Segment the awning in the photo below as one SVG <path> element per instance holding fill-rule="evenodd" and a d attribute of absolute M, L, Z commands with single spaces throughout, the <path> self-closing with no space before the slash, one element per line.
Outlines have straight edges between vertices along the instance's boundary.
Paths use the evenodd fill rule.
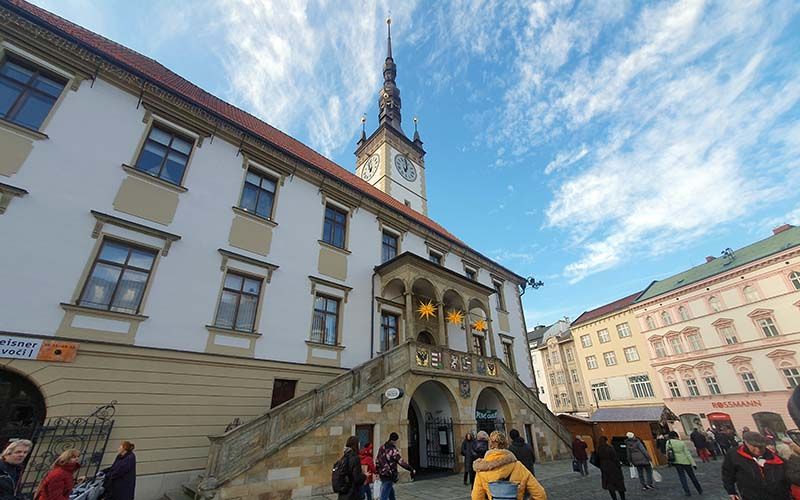
<path fill-rule="evenodd" d="M 673 421 L 678 420 L 676 415 L 663 404 L 658 406 L 619 407 L 611 408 L 600 408 L 590 417 L 590 421 L 595 422 L 650 422 Z"/>

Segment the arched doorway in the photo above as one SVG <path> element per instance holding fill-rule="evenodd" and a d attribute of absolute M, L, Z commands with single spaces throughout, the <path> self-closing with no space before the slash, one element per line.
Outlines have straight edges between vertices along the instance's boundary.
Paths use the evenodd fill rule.
<path fill-rule="evenodd" d="M 771 434 L 776 437 L 780 438 L 786 436 L 787 429 L 781 415 L 773 412 L 758 412 L 753 414 L 753 418 L 758 428 L 758 432 L 764 435 Z"/>
<path fill-rule="evenodd" d="M 35 428 L 43 423 L 46 415 L 46 408 L 43 396 L 36 386 L 29 380 L 22 376 L 0 368 L 0 448 L 4 448 L 9 441 L 14 438 L 30 439 Z"/>
<path fill-rule="evenodd" d="M 736 431 L 734 426 L 729 414 L 720 412 L 707 413 L 707 418 L 712 429 L 716 431 L 720 431 L 731 430 L 735 435 Z"/>
<path fill-rule="evenodd" d="M 685 435 L 689 436 L 695 428 L 703 428 L 699 415 L 691 413 L 683 414 L 679 416 Z"/>
<path fill-rule="evenodd" d="M 433 345 L 435 345 L 435 342 L 430 332 L 426 331 L 421 331 L 418 335 L 417 340 L 420 344 Z"/>
<path fill-rule="evenodd" d="M 475 408 L 476 428 L 478 432 L 482 430 L 490 433 L 495 430 L 506 432 L 506 417 L 510 415 L 507 403 L 502 395 L 497 390 L 492 387 L 487 387 L 481 391 L 477 398 Z"/>
<path fill-rule="evenodd" d="M 449 389 L 438 381 L 428 380 L 419 385 L 413 393 L 408 409 L 409 436 L 409 462 L 414 468 L 423 472 L 441 470 L 453 470 L 455 466 L 456 450 L 456 444 L 453 432 L 453 417 L 458 413 L 455 399 Z"/>

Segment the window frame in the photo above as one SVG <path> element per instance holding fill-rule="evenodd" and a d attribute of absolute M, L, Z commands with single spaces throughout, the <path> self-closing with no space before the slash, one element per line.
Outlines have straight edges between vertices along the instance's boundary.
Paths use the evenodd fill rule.
<path fill-rule="evenodd" d="M 0 69 L 8 62 L 26 69 L 32 73 L 31 77 L 24 83 L 0 74 L 0 81 L 6 80 L 13 82 L 15 86 L 22 86 L 21 92 L 17 95 L 6 114 L 0 116 L 0 120 L 25 129 L 41 133 L 71 82 L 71 78 L 45 67 L 29 58 L 10 50 L 6 47 L 1 48 L 5 50 L 0 51 Z M 34 127 L 15 120 L 20 111 L 28 101 L 31 95 L 43 98 L 52 99 L 52 103 L 38 126 Z M 55 97 L 34 87 L 39 76 L 46 78 L 56 83 L 61 83 L 62 87 Z"/>
<path fill-rule="evenodd" d="M 275 213 L 278 196 L 279 187 L 281 182 L 281 177 L 251 164 L 245 168 L 245 173 L 240 192 L 239 200 L 236 207 L 250 215 L 264 219 L 271 222 L 275 222 Z M 257 190 L 255 202 L 256 210 L 252 211 L 244 207 L 242 203 L 245 193 L 246 184 L 253 184 L 248 182 L 248 174 L 251 173 L 261 178 L 256 189 Z M 261 187 L 264 178 L 273 182 L 275 187 L 272 193 L 272 201 L 270 205 L 270 211 L 269 216 L 265 216 L 257 212 L 258 203 L 261 197 L 262 191 L 269 192 Z"/>
<path fill-rule="evenodd" d="M 618 336 L 620 339 L 632 337 L 632 332 L 630 326 L 627 322 L 622 322 L 624 323 L 617 324 L 616 327 L 618 334 Z"/>
<path fill-rule="evenodd" d="M 591 336 L 590 334 L 585 334 L 580 337 L 582 346 L 585 348 L 593 347 Z"/>
<path fill-rule="evenodd" d="M 428 260 L 433 263 L 437 265 L 442 266 L 444 261 L 444 255 L 441 253 L 433 250 L 429 250 L 428 255 Z"/>
<path fill-rule="evenodd" d="M 640 374 L 638 375 L 634 375 L 627 377 L 628 382 L 631 393 L 634 399 L 646 399 L 655 398 L 655 393 L 651 382 L 647 374 Z"/>
<path fill-rule="evenodd" d="M 790 272 L 788 276 L 789 283 L 793 286 L 795 290 L 800 290 L 800 271 L 794 271 Z"/>
<path fill-rule="evenodd" d="M 630 346 L 623 348 L 624 355 L 627 362 L 636 362 L 641 360 L 641 358 L 638 352 L 638 350 L 636 346 Z M 628 355 L 629 351 L 635 353 L 635 358 L 631 359 Z"/>
<path fill-rule="evenodd" d="M 741 288 L 741 293 L 745 303 L 750 304 L 756 302 L 760 300 L 760 295 L 755 285 L 751 284 L 747 284 Z"/>
<path fill-rule="evenodd" d="M 198 140 L 197 137 L 179 129 L 179 127 L 161 120 L 153 118 L 149 123 L 137 153 L 131 166 L 137 172 L 166 183 L 171 186 L 184 187 L 184 183 L 191 160 L 196 149 Z M 167 150 L 160 163 L 158 174 L 153 174 L 145 170 L 138 165 L 141 160 L 144 153 L 151 134 L 154 128 L 158 128 L 163 133 L 170 135 L 169 145 L 166 146 Z M 181 155 L 186 156 L 186 161 L 183 167 L 180 180 L 177 183 L 160 175 L 164 170 L 168 156 L 173 151 Z M 190 144 L 190 152 L 184 153 L 171 147 L 176 137 Z M 157 144 L 164 145 L 154 140 Z"/>
<path fill-rule="evenodd" d="M 780 368 L 782 374 L 787 384 L 787 388 L 793 389 L 799 385 L 800 385 L 800 368 L 796 366 L 789 366 Z M 795 373 L 790 374 L 786 371 L 792 371 L 792 369 Z"/>
<path fill-rule="evenodd" d="M 400 254 L 400 235 L 392 231 L 385 229 L 381 230 L 381 263 L 384 263 L 396 257 Z M 394 240 L 394 244 L 393 248 L 390 244 L 387 244 L 387 237 Z M 388 258 L 387 257 L 387 249 L 394 251 L 394 255 Z"/>
<path fill-rule="evenodd" d="M 645 321 L 646 325 L 648 328 L 648 330 L 653 330 L 657 328 L 655 321 L 652 317 L 652 316 L 649 315 L 645 317 Z"/>
<path fill-rule="evenodd" d="M 234 331 L 241 333 L 254 334 L 258 332 L 259 313 L 261 305 L 262 296 L 266 280 L 263 277 L 246 273 L 236 269 L 227 268 L 224 272 L 222 279 L 222 287 L 218 298 L 217 305 L 212 325 L 217 328 Z M 253 296 L 253 293 L 244 292 L 243 287 L 246 279 L 250 279 L 259 283 L 259 287 L 258 294 L 255 294 L 255 302 L 256 306 L 252 318 L 253 322 L 252 329 L 249 330 L 237 328 L 242 295 Z M 220 307 L 222 304 L 222 298 L 226 291 L 230 293 L 236 293 L 237 297 L 236 306 L 233 317 L 233 325 L 229 327 L 218 324 L 219 319 Z M 242 289 L 238 290 L 231 289 L 226 287 L 227 278 L 229 273 L 242 279 Z"/>
<path fill-rule="evenodd" d="M 723 303 L 721 299 L 716 295 L 711 295 L 706 299 L 706 303 L 710 313 L 711 314 L 722 312 L 725 308 Z"/>
<path fill-rule="evenodd" d="M 653 339 L 649 341 L 653 351 L 653 353 L 656 359 L 660 359 L 668 357 L 668 352 L 665 344 L 663 338 L 656 338 L 658 339 Z"/>
<path fill-rule="evenodd" d="M 679 384 L 674 380 L 670 380 L 672 381 L 667 381 L 667 387 L 670 392 L 672 398 L 678 398 L 682 397 L 680 390 Z"/>
<path fill-rule="evenodd" d="M 380 336 L 379 344 L 380 352 L 387 352 L 398 345 L 400 345 L 400 316 L 399 314 L 387 311 L 381 311 Z M 395 321 L 394 327 L 395 331 L 396 345 L 392 346 L 390 345 L 389 338 L 386 331 L 393 326 L 385 324 L 385 319 L 388 317 L 392 317 Z"/>
<path fill-rule="evenodd" d="M 688 331 L 684 334 L 689 350 L 686 352 L 694 352 L 699 351 L 704 349 L 704 344 L 699 330 L 692 330 Z M 692 340 L 694 337 L 697 340 L 696 345 Z"/>
<path fill-rule="evenodd" d="M 703 377 L 704 378 L 704 382 L 709 393 L 709 395 L 721 395 L 721 389 L 718 382 L 716 375 L 708 375 Z M 711 379 L 711 381 L 708 380 Z"/>
<path fill-rule="evenodd" d="M 348 220 L 349 212 L 345 209 L 326 201 L 324 208 L 323 217 L 323 224 L 322 237 L 320 241 L 335 248 L 343 250 L 347 250 L 348 238 Z M 336 244 L 336 230 L 339 223 L 336 219 L 337 215 L 342 217 L 342 237 L 341 246 Z M 326 240 L 326 235 L 330 232 L 331 241 Z M 329 218 L 329 211 L 334 215 Z M 327 229 L 330 222 L 330 231 Z"/>
<path fill-rule="evenodd" d="M 324 293 L 316 292 L 314 296 L 314 300 L 312 306 L 312 320 L 311 329 L 309 337 L 311 343 L 329 346 L 339 346 L 341 343 L 341 324 L 341 308 L 344 300 L 342 298 L 330 295 Z M 321 340 L 314 340 L 314 327 L 318 312 L 323 314 L 323 318 L 322 322 L 323 328 L 326 328 L 327 322 L 326 320 L 328 315 L 333 314 L 328 312 L 326 307 L 322 310 L 317 310 L 317 300 L 321 298 L 327 301 L 334 301 L 337 305 L 335 315 L 336 320 L 335 322 L 336 328 L 334 344 L 327 342 L 327 330 L 321 331 Z"/>
<path fill-rule="evenodd" d="M 671 315 L 668 311 L 665 310 L 660 313 L 660 317 L 663 324 L 662 326 L 669 326 L 673 324 L 673 319 Z"/>
<path fill-rule="evenodd" d="M 686 378 L 684 381 L 686 385 L 689 397 L 697 397 L 702 396 L 700 392 L 699 387 L 695 378 Z"/>
<path fill-rule="evenodd" d="M 609 367 L 610 366 L 616 366 L 618 363 L 616 356 L 616 354 L 614 350 L 610 351 L 607 351 L 603 353 L 603 357 L 605 365 L 605 366 Z M 614 362 L 610 363 L 609 364 L 609 360 L 610 359 Z"/>
<path fill-rule="evenodd" d="M 761 335 L 766 338 L 771 338 L 780 336 L 780 331 L 774 319 L 774 316 L 766 316 L 753 319 L 760 331 Z M 765 326 L 762 322 L 769 322 Z M 770 334 L 767 330 L 769 330 Z"/>
<path fill-rule="evenodd" d="M 599 363 L 598 365 L 596 355 L 590 355 L 585 358 L 586 366 L 587 364 L 587 369 L 591 370 L 600 368 L 599 367 Z M 591 364 L 590 362 L 591 359 Z"/>
<path fill-rule="evenodd" d="M 672 355 L 679 355 L 687 353 L 684 348 L 682 340 L 680 335 L 672 335 L 666 338 L 668 344 Z M 678 349 L 674 348 L 677 346 L 673 342 L 677 342 Z"/>
<path fill-rule="evenodd" d="M 498 310 L 505 312 L 507 312 L 506 303 L 503 290 L 504 286 L 503 282 L 499 280 L 492 280 L 494 290 L 497 297 Z"/>
<path fill-rule="evenodd" d="M 501 341 L 501 349 L 507 366 L 513 371 L 515 371 L 514 366 L 514 358 L 513 347 L 512 342 Z"/>
<path fill-rule="evenodd" d="M 486 349 L 485 340 L 483 335 L 478 335 L 473 332 L 472 339 L 472 343 L 473 353 L 478 355 L 482 357 L 486 357 Z"/>
<path fill-rule="evenodd" d="M 603 401 L 610 401 L 611 399 L 610 390 L 606 381 L 591 384 L 591 389 L 596 402 Z"/>
<path fill-rule="evenodd" d="M 598 342 L 601 344 L 607 343 L 611 342 L 611 337 L 609 332 L 607 328 L 604 328 L 597 331 Z"/>
<path fill-rule="evenodd" d="M 682 305 L 678 307 L 678 315 L 681 319 L 681 321 L 687 321 L 691 320 L 691 314 L 689 313 L 689 309 L 686 305 Z"/>
<path fill-rule="evenodd" d="M 753 372 L 745 370 L 739 372 L 740 379 L 744 387 L 746 392 L 761 392 L 760 387 L 756 378 Z"/>

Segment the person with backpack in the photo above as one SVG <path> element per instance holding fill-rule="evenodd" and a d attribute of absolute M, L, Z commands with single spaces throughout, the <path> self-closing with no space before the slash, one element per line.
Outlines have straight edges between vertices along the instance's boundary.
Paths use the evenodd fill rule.
<path fill-rule="evenodd" d="M 338 500 L 362 500 L 363 496 L 363 488 L 366 478 L 362 471 L 359 455 L 359 441 L 357 436 L 350 436 L 347 440 L 343 455 L 335 464 L 332 471 L 331 483 L 334 493 L 338 493 Z"/>
<path fill-rule="evenodd" d="M 685 443 L 679 439 L 679 435 L 675 431 L 671 431 L 666 446 L 666 454 L 669 465 L 673 466 L 676 470 L 679 480 L 684 491 L 685 496 L 692 496 L 689 487 L 687 477 L 691 480 L 698 493 L 702 495 L 703 490 L 695 474 L 696 463 Z"/>
<path fill-rule="evenodd" d="M 625 442 L 627 454 L 627 459 L 628 463 L 636 468 L 640 483 L 643 491 L 646 490 L 654 489 L 652 468 L 650 455 L 641 440 L 636 437 L 633 432 L 628 432 L 626 441 Z"/>
<path fill-rule="evenodd" d="M 372 491 L 372 484 L 374 481 L 376 470 L 373 458 L 373 447 L 371 443 L 367 443 L 359 452 L 360 461 L 362 470 L 366 477 L 364 483 L 362 496 L 360 498 L 368 500 L 373 500 Z"/>
<path fill-rule="evenodd" d="M 535 475 L 534 469 L 535 459 L 535 455 L 533 449 L 522 438 L 518 430 L 512 429 L 509 434 L 511 441 L 507 449 L 512 452 L 515 456 L 531 473 Z"/>
<path fill-rule="evenodd" d="M 413 479 L 416 472 L 410 465 L 405 462 L 396 446 L 399 437 L 396 432 L 391 432 L 388 441 L 380 447 L 377 455 L 376 464 L 377 472 L 381 480 L 380 500 L 395 500 L 394 483 L 398 481 L 399 477 L 397 469 L 398 465 L 409 471 Z"/>
<path fill-rule="evenodd" d="M 486 453 L 484 458 L 476 460 L 473 466 L 477 473 L 470 500 L 489 500 L 493 498 L 490 488 L 491 483 L 501 481 L 516 483 L 516 496 L 517 500 L 528 498 L 532 500 L 546 500 L 547 496 L 545 490 L 527 468 L 516 457 L 508 448 L 508 442 L 504 433 L 497 431 L 492 431 L 488 441 L 489 449 Z"/>

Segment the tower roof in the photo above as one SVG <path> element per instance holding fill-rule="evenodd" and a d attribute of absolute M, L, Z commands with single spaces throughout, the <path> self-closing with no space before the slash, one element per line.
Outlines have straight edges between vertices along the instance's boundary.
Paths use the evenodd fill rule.
<path fill-rule="evenodd" d="M 396 84 L 397 67 L 393 59 L 391 40 L 391 18 L 387 18 L 387 54 L 383 68 L 384 83 L 379 93 L 378 108 L 379 106 L 379 125 L 387 124 L 399 132 L 403 133 L 401 126 L 401 105 L 400 92 Z"/>

